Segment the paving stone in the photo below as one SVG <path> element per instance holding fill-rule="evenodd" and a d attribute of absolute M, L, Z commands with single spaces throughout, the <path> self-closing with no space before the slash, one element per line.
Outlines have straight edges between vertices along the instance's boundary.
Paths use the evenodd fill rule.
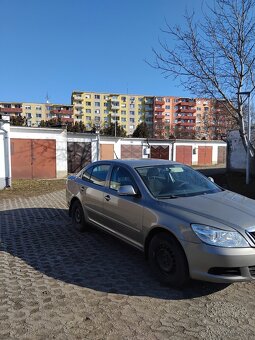
<path fill-rule="evenodd" d="M 142 254 L 136 250 L 109 236 L 94 229 L 82 234 L 72 229 L 71 223 L 67 210 L 64 191 L 61 191 L 31 198 L 18 198 L 0 201 L 0 339 L 40 340 L 51 339 L 71 340 L 76 339 L 102 340 L 144 339 L 148 340 L 167 339 L 254 339 L 255 329 L 255 291 L 254 282 L 228 285 L 215 285 L 207 283 L 194 282 L 182 292 L 160 285 L 152 275 Z"/>

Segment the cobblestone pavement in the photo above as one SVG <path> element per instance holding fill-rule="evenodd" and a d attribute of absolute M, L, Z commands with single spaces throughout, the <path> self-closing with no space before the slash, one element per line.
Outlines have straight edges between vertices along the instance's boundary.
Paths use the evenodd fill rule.
<path fill-rule="evenodd" d="M 229 285 L 215 285 L 207 283 L 193 282 L 189 288 L 181 291 L 162 286 L 152 276 L 142 254 L 136 250 L 101 232 L 94 230 L 81 234 L 73 230 L 67 213 L 64 191 L 58 192 L 28 199 L 17 199 L 0 201 L 1 250 L 0 248 L 0 339 L 111 339 L 255 339 L 255 291 L 254 283 L 241 283 Z"/>

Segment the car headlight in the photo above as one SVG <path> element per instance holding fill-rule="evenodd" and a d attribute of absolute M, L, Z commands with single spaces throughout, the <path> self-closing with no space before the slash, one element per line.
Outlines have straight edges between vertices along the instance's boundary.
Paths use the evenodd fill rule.
<path fill-rule="evenodd" d="M 209 226 L 196 224 L 191 224 L 191 226 L 196 235 L 205 243 L 216 246 L 234 248 L 249 247 L 249 243 L 245 240 L 243 236 L 236 231 L 228 231 Z"/>

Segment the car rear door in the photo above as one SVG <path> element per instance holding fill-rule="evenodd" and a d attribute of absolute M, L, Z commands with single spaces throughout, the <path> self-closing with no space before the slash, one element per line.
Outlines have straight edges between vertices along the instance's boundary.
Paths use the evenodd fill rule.
<path fill-rule="evenodd" d="M 101 164 L 103 163 L 90 167 L 86 170 L 84 172 L 82 176 L 82 182 L 80 189 L 81 193 L 81 197 L 82 203 L 85 208 L 87 215 L 88 219 L 92 222 L 98 224 L 104 224 L 104 213 L 103 208 L 104 210 L 103 203 L 104 199 L 105 185 L 108 174 L 110 168 L 110 164 Z"/>

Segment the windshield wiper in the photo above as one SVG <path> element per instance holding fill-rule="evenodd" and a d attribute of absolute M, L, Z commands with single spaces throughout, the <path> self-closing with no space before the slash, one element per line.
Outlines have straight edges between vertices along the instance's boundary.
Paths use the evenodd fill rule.
<path fill-rule="evenodd" d="M 170 199 L 180 198 L 179 197 L 181 196 L 171 195 L 161 195 L 157 196 L 157 198 Z"/>

